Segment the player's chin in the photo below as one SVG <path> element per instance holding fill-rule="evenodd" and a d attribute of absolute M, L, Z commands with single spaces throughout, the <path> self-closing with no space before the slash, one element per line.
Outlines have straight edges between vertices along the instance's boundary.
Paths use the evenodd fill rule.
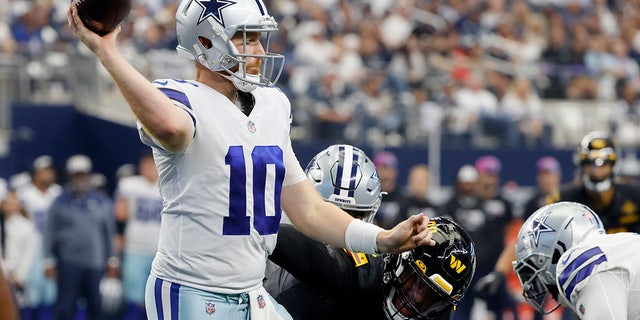
<path fill-rule="evenodd" d="M 259 67 L 249 67 L 247 70 L 247 72 L 248 74 L 256 76 L 260 74 L 261 71 Z"/>

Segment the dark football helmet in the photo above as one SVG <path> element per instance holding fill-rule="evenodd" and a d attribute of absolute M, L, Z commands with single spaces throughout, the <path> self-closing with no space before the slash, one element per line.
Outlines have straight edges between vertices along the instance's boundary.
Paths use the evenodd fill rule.
<path fill-rule="evenodd" d="M 385 262 L 383 284 L 385 298 L 383 308 L 388 319 L 435 319 L 447 314 L 452 310 L 464 295 L 475 273 L 476 263 L 474 244 L 469 234 L 463 228 L 453 221 L 444 217 L 434 217 L 429 223 L 433 233 L 432 239 L 437 243 L 433 246 L 421 246 L 403 254 L 388 255 L 383 258 Z"/>
<path fill-rule="evenodd" d="M 575 161 L 578 166 L 582 167 L 588 165 L 600 167 L 608 164 L 613 167 L 617 160 L 617 154 L 614 141 L 607 133 L 600 131 L 592 131 L 583 137 L 579 146 L 577 147 Z M 585 187 L 589 190 L 600 193 L 610 189 L 612 185 L 613 169 L 610 176 L 604 177 L 595 177 L 589 176 L 583 169 L 582 176 L 582 181 Z"/>
<path fill-rule="evenodd" d="M 578 159 L 580 165 L 589 164 L 595 164 L 597 167 L 608 163 L 614 165 L 617 159 L 617 154 L 615 148 L 615 144 L 612 138 L 607 133 L 600 131 L 592 131 L 583 137 L 580 144 L 577 148 L 577 152 L 576 152 Z"/>

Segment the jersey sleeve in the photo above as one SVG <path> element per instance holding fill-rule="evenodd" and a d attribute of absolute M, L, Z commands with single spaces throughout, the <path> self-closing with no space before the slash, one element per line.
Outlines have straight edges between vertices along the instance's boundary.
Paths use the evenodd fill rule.
<path fill-rule="evenodd" d="M 600 247 L 596 246 L 592 246 L 587 248 L 580 248 L 580 250 L 574 250 L 570 249 L 561 256 L 557 265 L 556 270 L 557 282 L 560 293 L 565 299 L 573 304 L 576 300 L 579 292 L 590 282 L 590 278 L 600 270 L 602 270 L 602 265 L 607 263 L 607 257 Z"/>
<path fill-rule="evenodd" d="M 282 225 L 278 233 L 277 244 L 269 259 L 290 273 L 300 281 L 320 291 L 334 295 L 341 291 L 342 289 L 349 281 L 345 281 L 344 277 L 348 275 L 351 268 L 345 261 L 339 260 L 345 256 L 335 255 L 331 255 L 328 248 L 322 243 L 314 240 L 306 236 L 290 225 Z"/>
<path fill-rule="evenodd" d="M 582 288 L 576 296 L 576 300 L 571 306 L 578 315 L 583 319 L 602 319 L 621 320 L 628 319 L 627 313 L 629 294 L 629 287 L 630 279 L 628 270 L 624 269 L 612 269 L 605 271 L 593 274 L 589 279 L 588 283 Z"/>
<path fill-rule="evenodd" d="M 284 155 L 284 164 L 286 169 L 284 182 L 283 183 L 283 188 L 296 184 L 306 179 L 306 176 L 292 148 L 290 140 L 283 151 Z"/>
<path fill-rule="evenodd" d="M 152 83 L 155 86 L 172 101 L 174 105 L 185 111 L 191 117 L 192 121 L 194 136 L 196 131 L 196 119 L 192 109 L 192 105 L 187 95 L 174 80 L 164 79 L 166 80 L 156 80 Z M 167 151 L 157 139 L 147 133 L 140 121 L 137 121 L 137 127 L 141 141 L 145 144 L 153 148 Z"/>

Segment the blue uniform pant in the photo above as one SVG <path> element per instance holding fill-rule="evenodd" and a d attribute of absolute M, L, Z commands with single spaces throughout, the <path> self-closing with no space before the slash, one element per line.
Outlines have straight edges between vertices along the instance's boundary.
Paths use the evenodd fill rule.
<path fill-rule="evenodd" d="M 97 270 L 66 263 L 59 261 L 56 267 L 57 271 L 58 297 L 55 306 L 55 320 L 65 320 L 74 319 L 77 311 L 77 303 L 79 298 L 82 297 L 86 300 L 86 310 L 87 320 L 101 319 L 101 299 L 99 287 L 100 281 L 104 273 L 104 270 Z"/>

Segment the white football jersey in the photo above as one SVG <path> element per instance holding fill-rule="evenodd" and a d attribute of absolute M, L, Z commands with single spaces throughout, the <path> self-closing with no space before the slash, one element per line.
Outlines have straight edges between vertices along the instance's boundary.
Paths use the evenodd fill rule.
<path fill-rule="evenodd" d="M 596 235 L 569 249 L 561 256 L 556 268 L 557 282 L 560 293 L 560 300 L 565 304 L 569 304 L 579 316 L 583 314 L 585 309 L 602 307 L 601 305 L 585 306 L 578 302 L 579 296 L 588 293 L 584 290 L 593 275 L 610 270 L 622 270 L 629 275 L 628 289 L 627 319 L 640 319 L 640 253 L 640 235 L 635 233 L 617 233 L 613 234 Z M 601 296 L 606 294 L 602 292 L 596 293 Z"/>
<path fill-rule="evenodd" d="M 23 204 L 26 211 L 31 221 L 35 224 L 36 228 L 41 235 L 43 232 L 48 210 L 53 202 L 62 192 L 62 188 L 59 184 L 54 184 L 49 187 L 46 192 L 42 192 L 32 184 L 30 183 L 17 190 L 17 195 Z"/>
<path fill-rule="evenodd" d="M 267 258 L 274 248 L 281 215 L 280 200 L 281 189 L 307 179 L 291 148 L 290 134 L 290 102 L 279 89 L 259 87 L 252 92 L 256 104 L 249 117 L 225 96 L 213 89 L 196 81 L 174 80 L 157 80 L 153 83 L 177 105 L 191 115 L 195 128 L 194 139 L 182 153 L 169 153 L 142 130 L 140 130 L 142 142 L 153 147 L 155 160 L 159 174 L 159 187 L 164 203 L 159 244 L 151 273 L 158 278 L 208 291 L 231 294 L 245 292 L 261 286 Z"/>
<path fill-rule="evenodd" d="M 161 212 L 163 207 L 163 202 L 156 182 L 152 182 L 141 176 L 124 177 L 118 184 L 117 197 L 121 197 L 127 201 L 128 209 L 128 218 L 125 233 L 125 250 L 129 252 L 140 254 L 155 254 L 159 237 L 160 231 Z"/>

